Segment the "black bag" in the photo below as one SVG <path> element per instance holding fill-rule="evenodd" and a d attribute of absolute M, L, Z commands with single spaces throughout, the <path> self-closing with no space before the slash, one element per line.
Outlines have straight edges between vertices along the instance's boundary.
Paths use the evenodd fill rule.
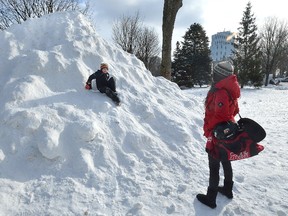
<path fill-rule="evenodd" d="M 228 122 L 223 122 L 215 126 L 214 131 L 213 129 L 213 134 L 217 139 L 222 140 L 229 140 L 235 138 L 239 132 L 239 128 L 240 129 L 237 123 L 230 121 L 226 121 Z"/>

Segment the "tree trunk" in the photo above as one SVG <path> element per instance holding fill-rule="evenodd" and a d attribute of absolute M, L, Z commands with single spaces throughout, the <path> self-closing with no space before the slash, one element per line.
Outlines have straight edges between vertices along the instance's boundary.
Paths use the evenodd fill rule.
<path fill-rule="evenodd" d="M 165 0 L 164 3 L 163 15 L 162 28 L 162 54 L 161 71 L 161 75 L 165 78 L 169 80 L 171 80 L 171 47 L 172 37 L 174 26 L 175 21 L 178 10 L 182 7 L 182 0 Z"/>

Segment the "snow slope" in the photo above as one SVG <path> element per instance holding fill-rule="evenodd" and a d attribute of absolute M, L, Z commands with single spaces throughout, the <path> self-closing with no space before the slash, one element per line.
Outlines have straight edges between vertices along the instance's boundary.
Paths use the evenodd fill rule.
<path fill-rule="evenodd" d="M 0 32 L 0 152 L 0 215 L 245 215 L 273 215 L 286 216 L 288 211 L 287 198 L 287 157 L 284 152 L 287 147 L 287 87 L 283 85 L 277 88 L 265 88 L 260 90 L 244 89 L 240 103 L 241 113 L 258 121 L 267 129 L 268 135 L 263 144 L 266 148 L 259 156 L 234 163 L 235 188 L 234 193 L 235 198 L 231 201 L 220 195 L 217 200 L 218 208 L 212 211 L 195 200 L 195 195 L 206 190 L 208 179 L 207 155 L 204 150 L 205 139 L 202 135 L 203 102 L 208 88 L 181 91 L 176 85 L 162 78 L 155 78 L 135 56 L 128 54 L 102 39 L 97 33 L 89 20 L 79 13 L 72 13 L 59 13 L 28 21 L 21 25 L 14 25 L 6 31 Z M 122 105 L 117 108 L 109 98 L 95 90 L 89 91 L 84 89 L 85 82 L 90 74 L 97 70 L 101 62 L 108 62 L 110 74 L 115 77 Z M 277 112 L 272 110 L 277 106 Z"/>

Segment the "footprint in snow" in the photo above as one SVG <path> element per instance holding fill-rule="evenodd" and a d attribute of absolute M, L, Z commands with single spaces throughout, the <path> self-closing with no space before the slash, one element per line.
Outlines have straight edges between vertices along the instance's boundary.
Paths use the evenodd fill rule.
<path fill-rule="evenodd" d="M 175 206 L 176 205 L 172 204 L 168 207 L 167 206 L 166 212 L 167 214 L 171 214 L 175 212 Z"/>
<path fill-rule="evenodd" d="M 183 193 L 187 188 L 187 186 L 185 185 L 180 185 L 182 184 L 178 185 L 177 193 L 178 192 L 179 193 Z"/>
<path fill-rule="evenodd" d="M 136 203 L 126 214 L 126 216 L 130 216 L 137 215 L 138 212 L 143 208 L 143 204 L 141 203 Z"/>

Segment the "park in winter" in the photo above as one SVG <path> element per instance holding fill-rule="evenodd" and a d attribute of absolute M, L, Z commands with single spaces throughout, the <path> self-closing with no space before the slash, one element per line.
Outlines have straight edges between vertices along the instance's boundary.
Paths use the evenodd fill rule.
<path fill-rule="evenodd" d="M 214 215 L 250 215 L 265 216 L 270 215 L 287 216 L 288 208 L 287 163 L 288 127 L 287 100 L 288 82 L 281 82 L 277 85 L 269 85 L 258 88 L 247 86 L 241 87 L 241 95 L 238 102 L 241 116 L 256 120 L 266 130 L 266 137 L 260 144 L 264 146 L 264 150 L 254 157 L 232 162 L 234 178 L 233 199 L 229 199 L 221 194 L 217 194 L 217 208 L 212 209 L 199 202 L 196 198 L 197 193 L 206 193 L 209 178 L 208 158 L 205 148 L 206 139 L 203 134 L 204 101 L 210 87 L 206 85 L 182 90 L 177 84 L 162 77 L 155 77 L 136 56 L 128 53 L 102 38 L 88 18 L 79 12 L 60 12 L 33 19 L 0 32 L 0 99 L 0 215 L 91 215 L 95 216 L 118 215 Z M 102 62 L 109 64 L 109 72 L 116 80 L 118 96 L 121 100 L 121 106 L 115 105 L 111 99 L 98 91 L 93 83 L 92 90 L 88 91 L 84 88 L 87 78 L 98 69 Z M 223 184 L 223 174 L 220 168 L 220 184 Z"/>

